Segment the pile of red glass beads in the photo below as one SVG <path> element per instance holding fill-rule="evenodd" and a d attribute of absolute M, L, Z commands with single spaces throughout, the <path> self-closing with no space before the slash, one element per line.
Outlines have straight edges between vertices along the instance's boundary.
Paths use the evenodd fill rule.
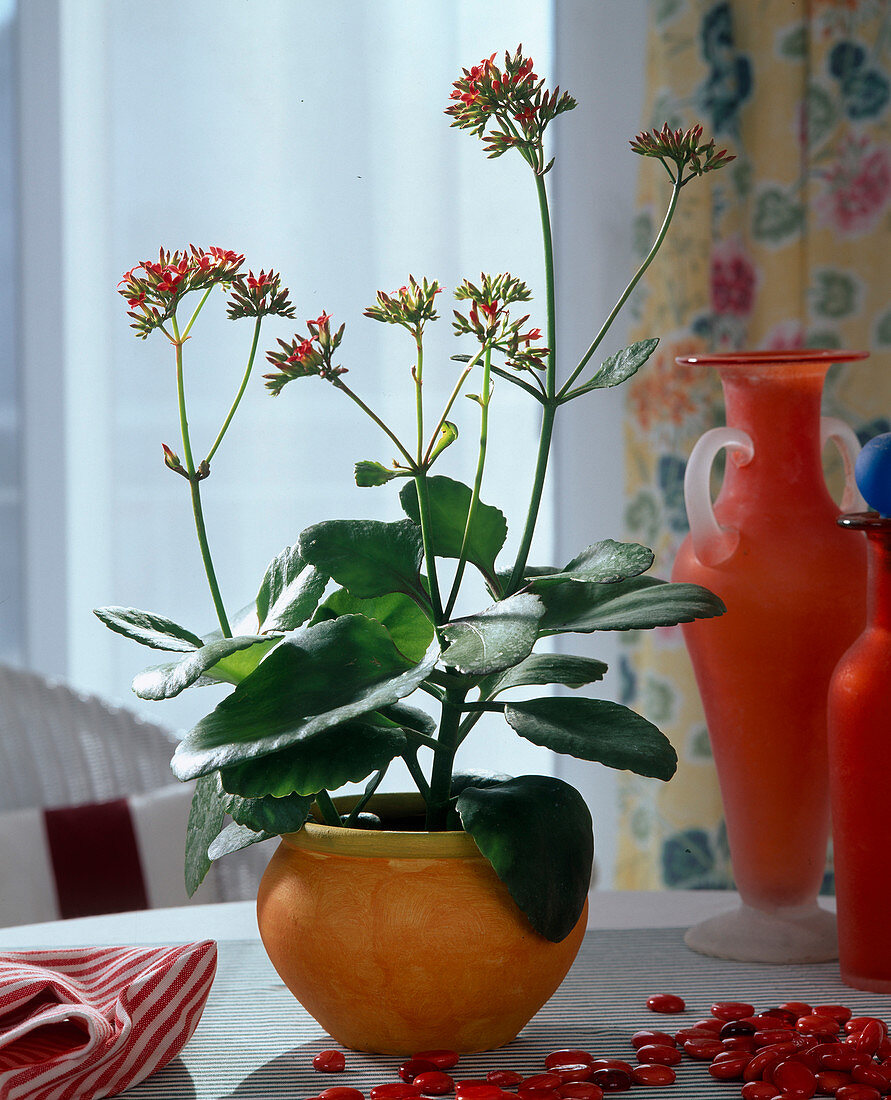
<path fill-rule="evenodd" d="M 455 1051 L 441 1050 L 419 1052 L 398 1067 L 399 1080 L 372 1087 L 368 1100 L 414 1100 L 455 1094 L 455 1100 L 601 1100 L 604 1093 L 626 1091 L 635 1085 L 664 1086 L 676 1082 L 675 1067 L 685 1060 L 707 1065 L 708 1074 L 719 1081 L 740 1081 L 743 1100 L 809 1100 L 813 1097 L 835 1096 L 837 1100 L 880 1100 L 891 1092 L 891 1040 L 886 1023 L 877 1017 L 854 1016 L 849 1008 L 839 1004 L 812 1005 L 790 1001 L 758 1013 L 752 1004 L 730 1000 L 713 1003 L 710 1016 L 673 1032 L 652 1029 L 636 1031 L 630 1038 L 637 1064 L 615 1057 L 598 1057 L 579 1049 L 557 1049 L 545 1057 L 544 1071 L 528 1077 L 509 1069 L 491 1070 L 485 1078 L 457 1080 L 447 1072 L 459 1063 Z M 655 1013 L 672 1014 L 686 1010 L 684 1000 L 669 993 L 650 996 L 646 1006 Z M 343 1053 L 332 1050 L 317 1055 L 312 1064 L 319 1071 L 338 1072 L 346 1067 Z M 360 1089 L 338 1086 L 323 1090 L 310 1100 L 366 1100 Z"/>

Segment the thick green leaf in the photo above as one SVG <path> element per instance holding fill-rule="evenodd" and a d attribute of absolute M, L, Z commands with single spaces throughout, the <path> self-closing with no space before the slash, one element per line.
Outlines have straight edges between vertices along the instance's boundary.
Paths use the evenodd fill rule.
<path fill-rule="evenodd" d="M 419 708 L 403 703 L 397 703 L 392 705 L 379 708 L 377 713 L 396 726 L 412 731 L 432 736 L 437 731 L 437 722 L 426 712 Z"/>
<path fill-rule="evenodd" d="M 650 549 L 638 544 L 617 542 L 613 540 L 604 540 L 588 547 L 560 571 L 539 576 L 530 581 L 529 588 L 536 593 L 551 587 L 569 582 L 581 582 L 614 583 L 643 573 L 653 564 L 654 555 Z"/>
<path fill-rule="evenodd" d="M 427 479 L 430 507 L 432 545 L 436 556 L 454 558 L 460 557 L 472 495 L 470 487 L 444 476 L 434 476 Z M 499 509 L 478 501 L 470 528 L 467 549 L 467 560 L 479 568 L 486 577 L 494 577 L 495 560 L 505 541 L 507 534 L 507 521 Z M 416 524 L 420 522 L 417 489 L 413 481 L 406 484 L 400 492 L 400 500 L 405 511 Z"/>
<path fill-rule="evenodd" d="M 653 338 L 637 342 L 622 350 L 604 361 L 592 377 L 582 385 L 571 391 L 570 396 L 574 397 L 595 389 L 613 387 L 627 380 L 646 362 L 658 344 L 658 339 Z"/>
<path fill-rule="evenodd" d="M 317 731 L 346 722 L 409 695 L 429 674 L 438 659 L 438 650 L 434 645 L 419 664 L 409 661 L 397 650 L 383 625 L 359 615 L 349 615 L 301 629 L 286 636 L 264 661 L 186 735 L 173 756 L 172 767 L 179 778 L 190 778 L 288 747 Z"/>
<path fill-rule="evenodd" d="M 193 895 L 205 877 L 211 865 L 208 848 L 221 831 L 225 817 L 225 797 L 220 788 L 217 775 L 210 774 L 198 780 L 192 800 L 187 828 L 185 851 L 185 884 L 189 897 Z"/>
<path fill-rule="evenodd" d="M 346 588 L 357 598 L 372 598 L 399 591 L 410 596 L 422 606 L 428 606 L 429 602 L 420 578 L 423 549 L 420 529 L 408 519 L 389 523 L 371 520 L 333 520 L 319 523 L 305 530 L 300 536 L 298 545 L 302 557 Z"/>
<path fill-rule="evenodd" d="M 190 652 L 202 645 L 202 639 L 170 619 L 136 609 L 113 606 L 94 608 L 94 614 L 110 629 L 151 648 L 174 652 Z"/>
<path fill-rule="evenodd" d="M 677 766 L 677 755 L 672 745 L 660 730 L 637 713 L 617 703 L 605 700 L 581 698 L 549 697 L 507 704 L 504 714 L 506 720 L 518 734 L 535 744 L 581 759 L 599 762 L 613 768 L 631 771 L 644 776 L 667 780 L 674 774 Z"/>
<path fill-rule="evenodd" d="M 507 689 L 533 685 L 558 684 L 572 688 L 579 688 L 602 679 L 608 668 L 604 662 L 591 658 L 569 655 L 532 653 L 517 665 L 492 678 L 491 682 L 480 684 L 481 694 L 488 699 Z"/>
<path fill-rule="evenodd" d="M 352 721 L 317 731 L 302 738 L 285 749 L 221 769 L 221 783 L 227 792 L 247 797 L 299 795 L 314 795 L 321 790 L 335 790 L 351 781 L 359 781 L 384 766 L 406 749 L 406 738 L 401 728 L 357 719 Z"/>
<path fill-rule="evenodd" d="M 433 639 L 434 631 L 432 622 L 411 598 L 398 592 L 371 599 L 360 599 L 353 596 L 345 589 L 339 589 L 331 594 L 319 607 L 312 622 L 324 621 L 346 614 L 362 614 L 383 624 L 399 650 L 412 661 L 420 661 Z"/>
<path fill-rule="evenodd" d="M 407 469 L 388 467 L 376 461 L 365 460 L 355 463 L 354 472 L 356 485 L 360 487 L 373 487 L 382 485 L 398 477 L 411 476 L 411 472 Z"/>
<path fill-rule="evenodd" d="M 464 788 L 456 804 L 463 824 L 536 931 L 553 942 L 560 942 L 571 932 L 582 913 L 590 882 L 594 850 L 591 816 L 580 793 L 559 779 L 542 776 L 522 776 L 494 786 Z"/>
<path fill-rule="evenodd" d="M 629 630 L 668 626 L 721 615 L 726 609 L 721 600 L 707 589 L 695 584 L 666 582 L 647 576 L 639 576 L 612 584 L 576 584 L 556 587 L 541 594 L 546 610 L 540 625 L 541 636 L 570 632 L 590 632 L 598 630 Z"/>
<path fill-rule="evenodd" d="M 268 566 L 256 599 L 256 608 L 259 625 L 258 633 L 283 632 L 290 631 L 304 624 L 313 613 L 325 589 L 327 578 L 322 572 L 306 563 L 300 556 L 296 547 L 286 547 Z"/>
<path fill-rule="evenodd" d="M 209 847 L 208 854 L 210 860 L 214 861 L 224 856 L 243 849 L 257 843 L 272 839 L 276 834 L 253 830 L 233 821 L 224 827 Z"/>
<path fill-rule="evenodd" d="M 275 835 L 297 831 L 301 828 L 309 816 L 315 796 L 303 797 L 296 794 L 289 794 L 283 797 L 264 796 L 253 798 L 245 798 L 235 795 L 227 794 L 225 798 L 227 811 L 236 823 L 246 827 L 257 833 L 264 833 Z"/>
<path fill-rule="evenodd" d="M 442 656 L 446 665 L 464 673 L 485 675 L 516 665 L 530 653 L 538 635 L 539 623 L 545 608 L 538 596 L 527 593 L 519 593 L 477 614 L 452 621 L 441 629 L 442 634 L 451 643 Z"/>
<path fill-rule="evenodd" d="M 237 684 L 233 667 L 219 667 L 223 661 L 239 651 L 258 646 L 257 659 L 275 644 L 276 640 L 254 635 L 215 640 L 203 645 L 179 661 L 145 669 L 134 678 L 132 685 L 134 692 L 141 698 L 155 700 L 172 698 L 188 687 L 208 677 Z"/>

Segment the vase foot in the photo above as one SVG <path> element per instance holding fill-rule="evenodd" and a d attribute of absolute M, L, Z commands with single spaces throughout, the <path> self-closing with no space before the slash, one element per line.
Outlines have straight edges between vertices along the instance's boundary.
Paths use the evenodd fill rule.
<path fill-rule="evenodd" d="M 731 960 L 780 964 L 797 963 L 816 963 L 838 958 L 838 947 L 835 915 L 814 903 L 806 905 L 763 911 L 744 904 L 735 910 L 713 917 L 690 928 L 685 935 L 686 945 L 698 953 Z"/>

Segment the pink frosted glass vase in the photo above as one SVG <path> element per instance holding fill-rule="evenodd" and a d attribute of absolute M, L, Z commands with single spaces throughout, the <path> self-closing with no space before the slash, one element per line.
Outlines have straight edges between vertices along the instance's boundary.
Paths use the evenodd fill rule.
<path fill-rule="evenodd" d="M 743 905 L 688 930 L 686 943 L 702 953 L 749 961 L 800 962 L 834 958 L 837 952 L 834 916 L 818 906 L 830 825 L 826 730 L 827 687 L 838 659 L 863 627 L 865 549 L 836 526 L 839 510 L 825 486 L 821 452 L 830 437 L 840 446 L 848 475 L 843 510 L 859 505 L 852 473 L 859 445 L 853 432 L 842 422 L 821 416 L 822 386 L 830 364 L 864 357 L 862 352 L 794 351 L 699 356 L 680 361 L 717 368 L 724 388 L 727 426 L 705 433 L 690 455 L 684 488 L 691 531 L 679 550 L 671 577 L 704 585 L 725 600 L 727 615 L 683 627 L 703 705 L 722 797 L 734 876 Z M 723 484 L 713 506 L 709 489 L 712 461 L 721 448 L 728 450 Z"/>

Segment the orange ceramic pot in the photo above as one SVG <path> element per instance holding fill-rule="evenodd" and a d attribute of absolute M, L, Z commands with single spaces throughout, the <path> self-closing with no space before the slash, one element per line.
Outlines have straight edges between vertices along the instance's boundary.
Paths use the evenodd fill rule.
<path fill-rule="evenodd" d="M 391 1055 L 407 1055 L 426 1049 L 450 1048 L 460 1052 L 490 1050 L 509 1042 L 557 989 L 579 951 L 586 925 L 587 905 L 573 931 L 559 944 L 536 934 L 470 836 L 462 832 L 437 833 L 334 828 L 310 823 L 297 833 L 284 836 L 261 881 L 258 897 L 258 922 L 263 943 L 273 965 L 295 997 L 335 1040 L 348 1048 Z M 379 814 L 405 809 L 407 796 L 381 795 L 371 807 Z"/>

